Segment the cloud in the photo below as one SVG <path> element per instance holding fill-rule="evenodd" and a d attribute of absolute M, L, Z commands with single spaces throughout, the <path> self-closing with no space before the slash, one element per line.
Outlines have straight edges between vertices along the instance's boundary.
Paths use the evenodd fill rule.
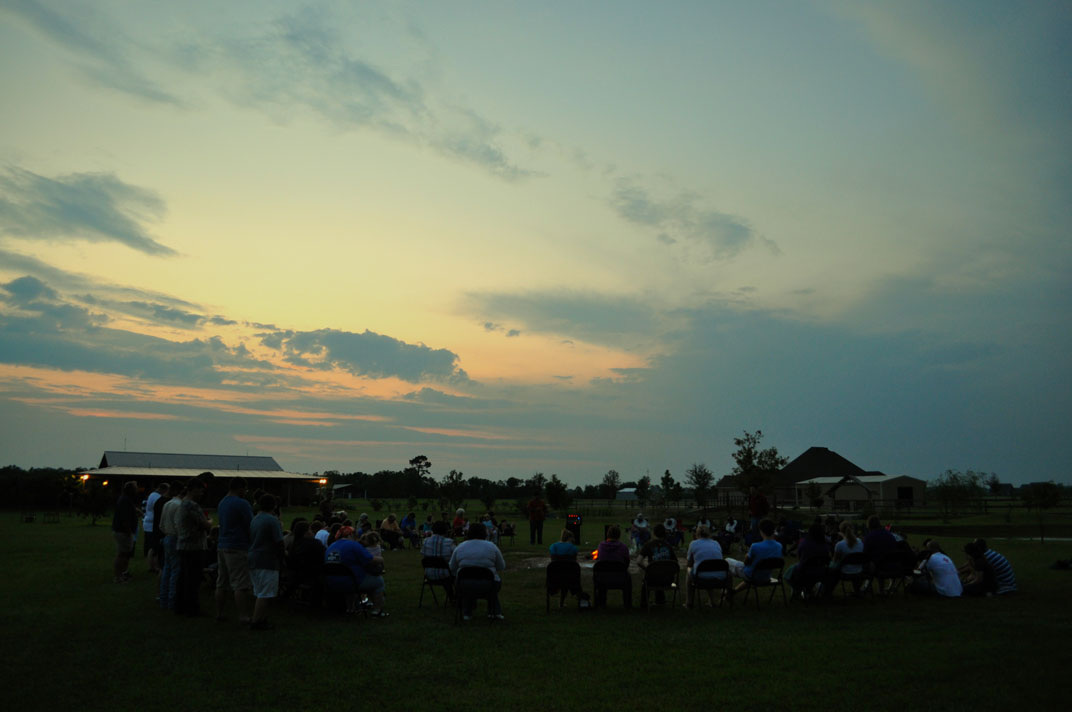
<path fill-rule="evenodd" d="M 354 374 L 375 378 L 397 377 L 413 383 L 429 379 L 463 383 L 469 381 L 467 374 L 458 367 L 458 355 L 446 349 L 433 349 L 423 344 L 409 344 L 388 336 L 369 331 L 358 333 L 329 329 L 321 329 L 314 331 L 284 331 L 260 335 L 262 345 L 283 351 L 287 361 L 296 365 L 313 368 L 340 368 Z"/>
<path fill-rule="evenodd" d="M 588 342 L 615 345 L 633 345 L 637 342 L 651 338 L 659 328 L 659 316 L 655 308 L 646 300 L 636 297 L 556 290 L 551 292 L 505 293 L 473 293 L 466 296 L 466 307 L 491 323 L 498 319 L 520 322 L 528 332 L 548 333 Z"/>
<path fill-rule="evenodd" d="M 111 173 L 78 173 L 49 178 L 18 168 L 10 167 L 0 175 L 0 234 L 31 240 L 63 240 L 81 239 L 97 242 L 114 241 L 150 255 L 175 255 L 175 251 L 151 238 L 145 228 L 145 223 L 158 219 L 166 209 L 163 200 L 152 191 L 125 183 Z"/>
<path fill-rule="evenodd" d="M 58 293 L 36 278 L 29 276 L 23 276 L 1 286 L 13 296 L 11 302 L 19 306 L 34 302 L 40 299 L 53 300 L 58 297 Z"/>
<path fill-rule="evenodd" d="M 507 338 L 511 338 L 520 336 L 521 332 L 517 329 L 510 329 L 506 334 Z"/>
<path fill-rule="evenodd" d="M 81 61 L 79 68 L 87 77 L 101 85 L 151 102 L 178 105 L 182 103 L 178 98 L 144 75 L 137 66 L 138 62 L 129 58 L 124 50 L 131 47 L 130 39 L 125 37 L 114 23 L 87 9 L 80 9 L 67 4 L 63 5 L 64 15 L 35 0 L 9 0 L 3 4 L 4 8 L 16 14 L 42 34 L 66 50 L 76 52 Z"/>
<path fill-rule="evenodd" d="M 684 192 L 669 201 L 654 198 L 649 190 L 628 179 L 621 178 L 617 180 L 609 202 L 610 207 L 623 219 L 634 224 L 657 230 L 656 239 L 665 245 L 675 245 L 682 241 L 701 248 L 700 258 L 707 260 L 727 260 L 758 241 L 776 250 L 774 243 L 759 237 L 743 218 L 701 206 L 695 194 Z"/>

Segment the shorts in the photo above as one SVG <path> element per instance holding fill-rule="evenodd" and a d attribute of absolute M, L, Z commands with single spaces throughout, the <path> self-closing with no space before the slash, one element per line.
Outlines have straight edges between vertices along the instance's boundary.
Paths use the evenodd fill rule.
<path fill-rule="evenodd" d="M 252 589 L 251 577 L 248 562 L 248 553 L 244 550 L 220 549 L 217 554 L 218 572 L 216 584 L 216 589 L 226 591 L 238 591 Z"/>
<path fill-rule="evenodd" d="M 248 571 L 253 587 L 253 592 L 256 598 L 263 599 L 274 598 L 278 596 L 279 586 L 279 571 L 274 569 L 253 569 Z"/>
<path fill-rule="evenodd" d="M 133 554 L 135 543 L 134 537 L 132 533 L 124 533 L 113 531 L 113 535 L 116 545 L 116 552 L 118 556 L 125 556 L 129 557 Z"/>
<path fill-rule="evenodd" d="M 358 585 L 357 590 L 364 593 L 373 594 L 379 593 L 385 589 L 385 583 L 382 576 L 374 575 L 366 575 Z"/>
<path fill-rule="evenodd" d="M 149 551 L 156 548 L 157 540 L 157 535 L 155 531 L 143 531 L 143 555 L 148 555 Z"/>

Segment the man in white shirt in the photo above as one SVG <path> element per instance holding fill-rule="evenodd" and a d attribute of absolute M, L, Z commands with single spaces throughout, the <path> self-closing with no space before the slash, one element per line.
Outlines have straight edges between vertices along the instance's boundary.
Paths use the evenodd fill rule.
<path fill-rule="evenodd" d="M 449 562 L 450 572 L 456 576 L 462 568 L 475 567 L 487 569 L 491 572 L 494 581 L 484 583 L 491 584 L 479 592 L 479 597 L 487 597 L 489 619 L 504 620 L 498 596 L 501 585 L 500 572 L 505 569 L 505 561 L 499 548 L 493 543 L 486 540 L 487 530 L 484 526 L 470 526 L 467 534 L 467 538 L 453 550 Z M 455 595 L 461 599 L 463 620 L 469 620 L 472 615 L 476 596 L 466 596 L 465 588 L 456 584 Z"/>
<path fill-rule="evenodd" d="M 913 590 L 922 593 L 931 593 L 946 597 L 958 597 L 962 594 L 963 588 L 956 566 L 948 556 L 942 552 L 939 543 L 931 539 L 927 544 L 927 549 L 932 552 L 923 567 L 924 571 L 927 575 L 927 579 L 919 579 L 922 583 L 913 586 Z"/>

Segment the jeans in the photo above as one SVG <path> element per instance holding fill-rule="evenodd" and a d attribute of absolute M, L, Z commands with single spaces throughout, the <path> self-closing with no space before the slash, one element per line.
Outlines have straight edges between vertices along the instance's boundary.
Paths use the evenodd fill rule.
<path fill-rule="evenodd" d="M 176 548 L 176 537 L 169 535 L 163 538 L 163 546 L 164 562 L 159 581 L 159 602 L 161 607 L 170 610 L 174 609 L 181 566 L 180 560 Z"/>

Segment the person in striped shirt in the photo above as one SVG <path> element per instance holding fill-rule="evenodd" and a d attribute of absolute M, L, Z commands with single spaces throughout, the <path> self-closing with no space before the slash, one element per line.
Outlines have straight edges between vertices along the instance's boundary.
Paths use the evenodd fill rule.
<path fill-rule="evenodd" d="M 980 538 L 975 540 L 976 545 L 993 569 L 996 578 L 997 586 L 996 594 L 1001 595 L 1016 592 L 1017 586 L 1013 570 L 1006 557 L 988 547 L 986 541 Z"/>

